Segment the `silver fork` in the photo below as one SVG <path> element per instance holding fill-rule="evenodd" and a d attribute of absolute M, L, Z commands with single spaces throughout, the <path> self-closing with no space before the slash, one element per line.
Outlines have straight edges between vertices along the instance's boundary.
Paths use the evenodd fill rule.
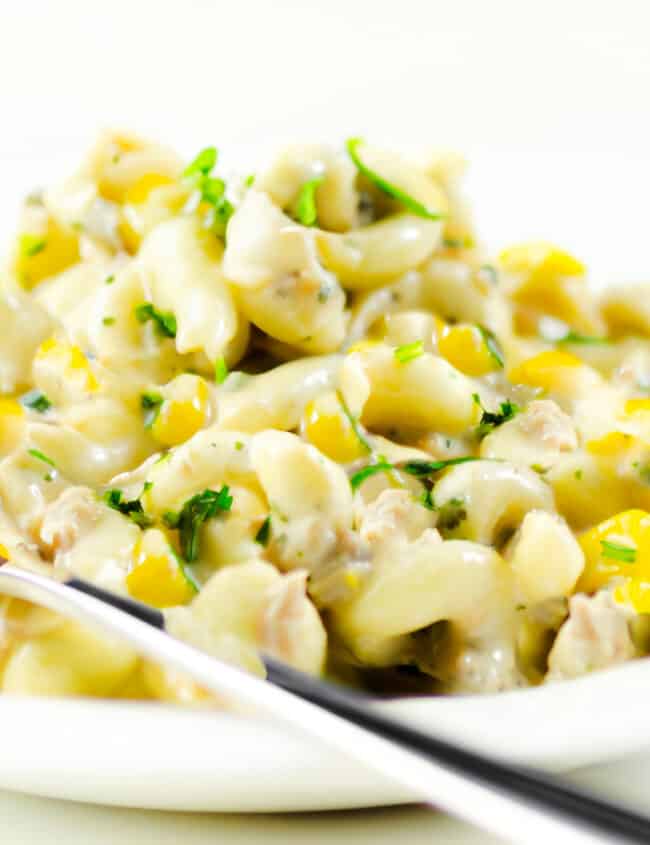
<path fill-rule="evenodd" d="M 502 763 L 383 715 L 363 696 L 305 675 L 270 657 L 264 657 L 268 680 L 256 678 L 166 634 L 162 613 L 74 578 L 64 583 L 9 565 L 0 557 L 0 593 L 41 605 L 93 628 L 125 639 L 141 654 L 157 662 L 190 675 L 206 689 L 240 703 L 245 703 L 331 745 L 411 790 L 414 797 L 492 833 L 518 843 L 571 843 L 577 845 L 650 841 L 650 820 L 580 791 L 542 773 Z"/>

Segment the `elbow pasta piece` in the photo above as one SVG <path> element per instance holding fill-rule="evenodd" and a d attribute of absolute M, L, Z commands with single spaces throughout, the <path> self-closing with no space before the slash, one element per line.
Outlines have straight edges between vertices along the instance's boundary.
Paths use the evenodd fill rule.
<path fill-rule="evenodd" d="M 231 390 L 229 381 L 217 399 L 218 408 L 217 427 L 221 429 L 248 431 L 252 433 L 268 429 L 292 430 L 298 426 L 303 412 L 308 403 L 319 395 L 337 387 L 342 360 L 342 356 L 326 356 L 303 359 L 280 365 L 267 372 L 246 378 L 240 388 L 236 381 Z"/>
<path fill-rule="evenodd" d="M 14 393 L 29 386 L 31 378 L 32 359 L 41 342 L 52 333 L 56 324 L 52 317 L 37 303 L 18 290 L 9 289 L 4 291 L 0 289 L 0 375 L 0 395 Z"/>
<path fill-rule="evenodd" d="M 343 286 L 351 290 L 366 290 L 375 288 L 396 276 L 416 267 L 429 257 L 441 243 L 443 220 L 431 220 L 400 210 L 397 203 L 386 201 L 385 194 L 374 198 L 376 203 L 383 201 L 389 212 L 396 212 L 381 220 L 344 234 L 318 233 L 319 250 L 326 267 L 337 274 Z M 441 190 L 420 168 L 400 157 L 364 146 L 363 155 L 364 164 L 376 171 L 386 180 L 398 186 L 427 209 L 444 217 L 447 211 L 447 203 Z"/>
<path fill-rule="evenodd" d="M 235 485 L 240 484 L 254 491 L 260 490 L 250 456 L 250 435 L 241 432 L 219 431 L 212 427 L 200 431 L 184 443 L 174 448 L 164 457 L 148 465 L 145 479 L 153 485 L 143 497 L 147 512 L 159 518 L 167 511 L 178 510 L 188 498 L 206 488 L 211 488 L 224 484 Z"/>
<path fill-rule="evenodd" d="M 325 457 L 311 445 L 303 443 L 297 436 L 286 432 L 265 431 L 254 435 L 251 440 L 251 462 L 272 509 L 289 522 L 306 517 L 316 517 L 342 528 L 351 524 L 352 504 L 352 494 L 346 473 L 337 464 Z"/>
<path fill-rule="evenodd" d="M 451 622 L 464 640 L 478 643 L 491 641 L 502 636 L 511 637 L 512 614 L 511 610 L 513 599 L 511 574 L 506 563 L 493 549 L 473 543 L 456 540 L 446 541 L 434 540 L 423 534 L 420 540 L 408 545 L 399 560 L 389 555 L 376 567 L 367 584 L 350 601 L 335 609 L 335 625 L 337 631 L 358 659 L 376 665 L 394 662 L 400 651 L 406 647 L 404 636 L 443 620 Z"/>
<path fill-rule="evenodd" d="M 461 434 L 477 421 L 477 406 L 472 398 L 475 388 L 471 381 L 441 358 L 426 353 L 406 363 L 402 363 L 397 359 L 394 348 L 377 342 L 352 351 L 345 358 L 341 373 L 341 389 L 348 405 L 355 413 L 360 413 L 363 423 L 371 428 L 385 429 L 395 427 L 410 429 L 434 429 L 449 434 Z"/>
<path fill-rule="evenodd" d="M 67 622 L 49 633 L 15 644 L 1 674 L 1 687 L 4 692 L 13 694 L 47 696 L 88 696 L 105 697 L 118 694 L 137 669 L 138 658 L 135 652 L 121 641 L 113 639 L 102 633 L 101 637 L 73 622 Z"/>
<path fill-rule="evenodd" d="M 458 518 L 458 526 L 453 529 L 458 536 L 489 545 L 497 545 L 515 529 L 519 526 L 526 513 L 531 510 L 554 511 L 553 493 L 548 485 L 534 472 L 526 468 L 503 462 L 480 460 L 451 467 L 436 485 L 434 492 L 436 507 L 441 508 L 458 503 L 463 509 Z"/>
<path fill-rule="evenodd" d="M 443 233 L 445 242 L 449 244 L 458 245 L 462 248 L 472 248 L 475 243 L 474 225 L 471 209 L 462 189 L 462 181 L 467 169 L 467 161 L 460 155 L 451 151 L 436 151 L 428 155 L 423 162 L 423 170 L 443 189 L 448 205 L 448 215 L 444 223 Z"/>
<path fill-rule="evenodd" d="M 305 573 L 297 572 L 282 576 L 272 565 L 254 560 L 216 572 L 187 609 L 167 611 L 173 633 L 191 640 L 200 636 L 208 649 L 219 652 L 224 636 L 233 637 L 248 646 L 273 655 L 301 670 L 315 675 L 321 672 L 325 658 L 326 634 L 317 612 L 305 593 Z"/>
<path fill-rule="evenodd" d="M 447 320 L 471 323 L 489 328 L 503 341 L 508 341 L 511 331 L 511 319 L 508 306 L 500 291 L 486 281 L 480 269 L 456 259 L 438 257 L 434 257 L 422 267 L 419 297 L 420 306 L 432 309 Z"/>
<path fill-rule="evenodd" d="M 578 436 L 575 425 L 571 417 L 562 411 L 556 403 L 551 400 L 534 400 L 526 409 L 504 424 L 496 428 L 481 441 L 480 456 L 486 459 L 508 460 L 514 463 L 547 471 L 564 455 L 575 451 L 578 447 Z"/>
<path fill-rule="evenodd" d="M 237 290 L 237 303 L 249 320 L 272 337 L 312 354 L 332 352 L 341 344 L 345 330 L 344 313 L 345 297 L 335 277 L 321 266 L 316 251 L 313 232 L 295 223 L 279 211 L 266 194 L 250 189 L 228 225 L 228 242 L 224 256 L 223 269 L 228 279 Z"/>
<path fill-rule="evenodd" d="M 222 354 L 232 363 L 239 359 L 247 340 L 246 323 L 239 317 L 231 294 L 219 268 L 220 250 L 215 239 L 200 230 L 197 222 L 190 218 L 179 218 L 159 224 L 145 239 L 137 258 L 146 298 L 163 312 L 170 312 L 176 317 L 177 327 L 175 342 L 179 354 L 202 350 L 211 363 Z"/>
<path fill-rule="evenodd" d="M 314 179 L 321 180 L 316 190 L 317 225 L 327 231 L 344 232 L 358 225 L 358 212 L 359 198 L 355 185 L 357 173 L 355 166 L 346 154 L 332 147 L 312 144 L 288 147 L 277 156 L 268 169 L 255 178 L 255 188 L 268 194 L 276 205 L 283 210 L 290 210 L 305 183 Z"/>
<path fill-rule="evenodd" d="M 542 511 L 531 511 L 526 514 L 518 531 L 506 550 L 506 557 L 514 572 L 517 595 L 520 602 L 527 605 L 559 597 L 567 597 L 571 595 L 584 568 L 585 558 L 580 546 L 564 520 L 557 515 Z"/>
<path fill-rule="evenodd" d="M 131 412 L 119 401 L 106 398 L 73 406 L 62 417 L 62 423 L 56 426 L 34 422 L 27 425 L 26 437 L 29 444 L 47 456 L 54 464 L 57 470 L 73 483 L 95 485 L 105 484 L 114 476 L 140 463 L 157 448 L 142 424 L 141 414 Z M 43 464 L 45 475 L 48 467 Z"/>
<path fill-rule="evenodd" d="M 248 178 L 217 176 L 217 149 L 208 146 L 187 164 L 165 148 L 124 133 L 107 131 L 71 179 L 27 200 L 0 286 L 0 556 L 15 565 L 63 579 L 72 574 L 163 610 L 170 633 L 262 677 L 265 653 L 318 676 L 326 671 L 360 686 L 402 690 L 401 665 L 416 668 L 404 686 L 437 692 L 496 691 L 579 674 L 636 656 L 646 649 L 650 520 L 650 320 L 647 287 L 624 286 L 598 297 L 590 293 L 583 263 L 545 241 L 519 244 L 492 260 L 478 241 L 461 185 L 465 162 L 450 153 L 436 153 L 414 162 L 366 145 L 294 144 Z M 31 694 L 83 694 L 200 702 L 213 698 L 199 685 L 63 618 L 0 598 L 0 690 Z"/>

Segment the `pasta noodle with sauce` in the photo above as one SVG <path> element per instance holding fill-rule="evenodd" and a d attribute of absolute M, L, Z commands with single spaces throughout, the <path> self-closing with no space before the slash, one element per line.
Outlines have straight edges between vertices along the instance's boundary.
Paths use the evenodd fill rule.
<path fill-rule="evenodd" d="M 340 148 L 318 144 L 290 147 L 254 177 L 223 179 L 213 146 L 185 165 L 168 149 L 123 133 L 105 133 L 71 179 L 27 200 L 12 250 L 0 278 L 0 556 L 61 578 L 74 574 L 163 610 L 171 633 L 259 675 L 265 651 L 305 671 L 371 689 L 450 693 L 496 691 L 576 677 L 650 652 L 650 358 L 649 286 L 590 294 L 583 263 L 550 242 L 515 244 L 491 261 L 478 243 L 462 187 L 463 161 L 444 152 L 412 160 L 352 139 Z M 22 601 L 0 600 L 0 689 L 8 693 L 88 695 L 198 701 L 208 696 L 190 681 L 141 659 L 127 647 Z"/>

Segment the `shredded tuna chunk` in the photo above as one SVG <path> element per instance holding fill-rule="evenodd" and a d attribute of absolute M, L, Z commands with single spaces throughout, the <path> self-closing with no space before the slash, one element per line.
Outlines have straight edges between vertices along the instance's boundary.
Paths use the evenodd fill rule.
<path fill-rule="evenodd" d="M 364 509 L 360 522 L 359 531 L 362 540 L 372 546 L 380 546 L 387 542 L 398 540 L 414 541 L 426 530 L 432 528 L 435 521 L 435 515 L 414 500 L 412 495 L 407 490 L 389 489 L 384 491 Z"/>
<path fill-rule="evenodd" d="M 578 440 L 576 430 L 572 420 L 553 400 L 537 400 L 530 403 L 526 410 L 519 418 L 519 424 L 522 431 L 542 443 L 549 448 L 559 451 L 574 451 L 578 446 Z"/>
<path fill-rule="evenodd" d="M 67 551 L 72 547 L 84 529 L 99 519 L 101 511 L 97 500 L 91 489 L 84 487 L 70 487 L 62 492 L 45 510 L 39 532 L 40 545 L 44 553 L 50 557 L 54 557 L 57 553 Z"/>
<path fill-rule="evenodd" d="M 609 592 L 602 592 L 591 598 L 581 594 L 572 597 L 569 606 L 569 617 L 560 630 L 549 655 L 547 680 L 556 680 L 574 678 L 596 670 L 622 663 L 635 656 L 635 649 L 630 636 L 626 611 L 614 602 Z"/>

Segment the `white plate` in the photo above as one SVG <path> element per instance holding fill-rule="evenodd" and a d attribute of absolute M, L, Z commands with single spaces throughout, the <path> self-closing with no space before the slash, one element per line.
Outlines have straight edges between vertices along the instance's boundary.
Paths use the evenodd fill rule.
<path fill-rule="evenodd" d="M 276 722 L 206 710 L 185 709 L 154 704 L 0 697 L 0 787 L 51 797 L 153 809 L 200 811 L 279 811 L 348 808 L 408 802 L 416 797 L 340 754 Z M 650 726 L 646 705 L 650 679 L 650 662 L 644 660 L 586 678 L 535 689 L 484 697 L 426 698 L 385 702 L 379 706 L 416 724 L 508 760 L 561 771 L 610 760 L 650 747 Z"/>
<path fill-rule="evenodd" d="M 647 4 L 620 0 L 620 15 L 590 0 L 547 0 L 541 11 L 515 0 L 395 3 L 391 0 L 330 0 L 326 3 L 249 0 L 226 4 L 187 0 L 161 3 L 114 0 L 104 16 L 92 3 L 69 1 L 39 5 L 36 28 L 31 4 L 5 4 L 0 32 L 0 90 L 4 128 L 0 138 L 0 240 L 13 230 L 20 195 L 62 174 L 101 125 L 132 127 L 179 147 L 187 157 L 208 142 L 255 167 L 259 143 L 269 146 L 281 139 L 315 139 L 361 133 L 370 139 L 458 147 L 473 161 L 470 184 L 481 232 L 494 249 L 524 238 L 554 239 L 588 261 L 598 283 L 650 273 L 647 244 L 650 126 L 645 103 L 650 82 Z M 193 810 L 275 810 L 353 807 L 407 801 L 413 796 L 297 733 L 267 721 L 146 704 L 0 698 L 0 786 L 49 796 L 138 807 Z M 578 681 L 493 697 L 414 700 L 381 705 L 405 717 L 508 759 L 562 769 L 607 760 L 650 746 L 647 694 L 650 687 L 650 663 L 638 663 Z"/>

